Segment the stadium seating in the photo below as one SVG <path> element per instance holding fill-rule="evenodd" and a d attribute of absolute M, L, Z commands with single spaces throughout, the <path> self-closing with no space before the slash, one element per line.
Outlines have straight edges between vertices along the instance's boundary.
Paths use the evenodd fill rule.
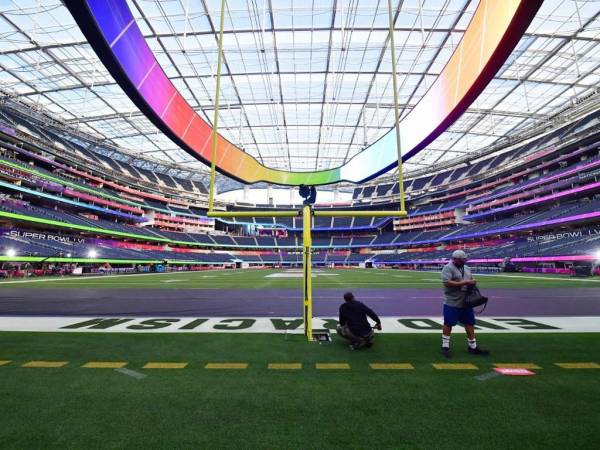
<path fill-rule="evenodd" d="M 259 255 L 253 255 L 244 254 L 240 255 L 235 256 L 241 260 L 245 262 L 252 263 L 262 263 L 263 261 Z"/>
<path fill-rule="evenodd" d="M 583 238 L 566 238 L 555 241 L 528 241 L 523 238 L 565 227 L 577 230 L 600 222 L 600 188 L 596 186 L 600 159 L 598 152 L 599 133 L 595 129 L 600 113 L 594 113 L 574 126 L 563 127 L 514 150 L 481 158 L 477 161 L 407 180 L 409 217 L 401 219 L 366 217 L 314 217 L 314 264 L 358 264 L 371 260 L 377 263 L 435 261 L 448 255 L 443 246 L 467 243 L 473 257 L 484 259 L 517 258 L 592 257 L 600 243 L 593 235 Z M 122 157 L 101 149 L 90 149 L 67 136 L 59 136 L 22 117 L 2 113 L 31 133 L 6 138 L 0 132 L 0 216 L 18 229 L 28 230 L 34 227 L 73 237 L 76 233 L 106 240 L 92 246 L 99 258 L 115 260 L 178 261 L 200 261 L 206 263 L 229 263 L 235 259 L 254 264 L 298 264 L 303 259 L 301 253 L 274 250 L 245 256 L 243 249 L 292 249 L 302 244 L 301 217 L 287 218 L 236 217 L 215 222 L 205 232 L 197 228 L 206 219 L 206 204 L 190 198 L 188 194 L 207 192 L 197 180 L 177 178 L 165 173 L 131 165 Z M 4 234 L 0 243 L 1 251 L 14 251 L 17 255 L 50 258 L 68 254 L 73 258 L 89 258 L 90 245 L 65 241 L 45 241 Z M 397 208 L 394 197 L 400 191 L 396 180 L 355 188 L 353 196 L 360 208 Z M 248 224 L 287 229 L 287 237 L 248 235 Z M 571 136 L 577 133 L 586 133 L 586 140 L 580 143 Z M 125 238 L 131 241 L 125 246 L 111 244 Z M 503 239 L 500 245 L 486 245 L 495 239 Z M 376 206 L 364 205 L 372 199 L 379 199 Z M 243 250 L 239 255 L 231 256 L 238 248 Z"/>

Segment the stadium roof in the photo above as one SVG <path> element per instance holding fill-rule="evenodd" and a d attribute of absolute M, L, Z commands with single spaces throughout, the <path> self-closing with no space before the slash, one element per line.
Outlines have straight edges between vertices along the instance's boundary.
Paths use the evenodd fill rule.
<path fill-rule="evenodd" d="M 393 112 L 386 0 L 228 0 L 225 30 L 220 132 L 269 167 L 301 171 L 337 167 L 383 135 L 393 126 Z M 0 86 L 18 97 L 38 105 L 66 121 L 127 150 L 206 171 L 206 167 L 173 144 L 141 114 L 103 67 L 60 0 L 0 0 Z M 498 139 L 546 119 L 574 99 L 584 96 L 600 85 L 600 1 L 547 0 L 504 67 L 470 108 L 453 126 L 405 165 L 408 172 L 457 159 L 494 144 Z M 163 68 L 189 103 L 211 124 L 217 48 L 215 27 L 218 22 L 220 2 L 216 0 L 129 0 L 129 4 L 147 40 Z M 401 110 L 405 115 L 429 88 L 458 43 L 479 1 L 459 0 L 394 0 Z"/>

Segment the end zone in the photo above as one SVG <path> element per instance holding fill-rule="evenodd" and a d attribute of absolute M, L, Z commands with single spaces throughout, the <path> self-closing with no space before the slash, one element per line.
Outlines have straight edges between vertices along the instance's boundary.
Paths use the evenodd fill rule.
<path fill-rule="evenodd" d="M 6 316 L 0 318 L 0 331 L 55 332 L 106 332 L 149 333 L 302 333 L 302 319 L 293 317 L 270 318 L 262 317 L 184 317 L 180 318 L 174 317 L 163 318 L 159 317 L 94 317 Z M 562 332 L 593 333 L 600 332 L 600 316 L 576 316 L 574 317 L 488 317 L 477 321 L 478 333 L 519 333 Z M 443 321 L 441 317 L 382 317 L 383 330 L 377 333 L 440 333 Z M 313 322 L 316 328 L 336 329 L 337 317 L 316 317 Z"/>

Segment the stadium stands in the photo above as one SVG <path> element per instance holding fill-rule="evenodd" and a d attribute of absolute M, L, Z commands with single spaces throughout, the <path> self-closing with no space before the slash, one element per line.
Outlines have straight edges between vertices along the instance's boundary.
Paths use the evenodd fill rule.
<path fill-rule="evenodd" d="M 300 264 L 302 254 L 273 251 L 234 255 L 227 251 L 298 248 L 301 240 L 301 218 L 235 218 L 215 221 L 206 217 L 206 203 L 186 197 L 189 192 L 204 193 L 201 183 L 130 165 L 126 161 L 86 148 L 67 136 L 57 136 L 20 116 L 3 114 L 23 126 L 20 133 L 0 132 L 0 218 L 10 229 L 24 232 L 17 237 L 4 233 L 0 242 L 0 251 L 14 253 L 20 257 L 63 258 L 90 260 L 90 248 L 94 249 L 97 260 L 194 262 L 226 265 L 236 260 L 255 265 Z M 600 243 L 594 234 L 548 241 L 527 241 L 533 236 L 551 234 L 565 227 L 578 233 L 589 232 L 600 221 L 599 134 L 595 129 L 600 113 L 580 121 L 580 127 L 565 127 L 520 147 L 511 154 L 503 153 L 439 173 L 408 180 L 405 189 L 410 192 L 408 217 L 401 219 L 366 217 L 315 217 L 313 244 L 316 249 L 313 259 L 314 264 L 356 265 L 370 261 L 376 264 L 411 264 L 441 260 L 447 256 L 446 246 L 465 245 L 474 258 L 499 262 L 504 258 L 575 260 L 579 258 L 594 259 Z M 388 199 L 379 208 L 397 208 L 394 197 L 399 191 L 396 181 L 354 189 L 353 197 L 361 206 L 373 199 Z M 248 235 L 247 224 L 285 231 L 283 236 Z M 30 237 L 35 232 L 52 233 L 64 237 L 64 241 L 45 241 Z M 100 237 L 105 241 L 84 244 L 73 240 L 80 237 L 86 241 Z M 57 141 L 68 150 L 61 157 L 56 151 Z M 574 130 L 587 137 L 574 141 L 570 135 Z M 123 239 L 130 241 L 123 246 L 113 244 Z M 502 245 L 489 245 L 499 239 Z M 551 150 L 541 150 L 552 143 Z"/>

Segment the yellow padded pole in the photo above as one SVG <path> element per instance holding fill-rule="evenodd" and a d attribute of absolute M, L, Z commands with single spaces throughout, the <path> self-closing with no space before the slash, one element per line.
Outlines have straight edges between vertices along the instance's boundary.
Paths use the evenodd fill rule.
<path fill-rule="evenodd" d="M 311 236 L 312 220 L 311 208 L 308 204 L 303 207 L 303 282 L 303 309 L 304 329 L 305 335 L 309 341 L 312 341 L 312 261 L 311 254 L 312 240 Z"/>
<path fill-rule="evenodd" d="M 395 127 L 397 151 L 399 180 L 400 206 L 400 211 L 405 211 L 404 187 L 403 178 L 403 167 L 401 149 L 400 130 L 399 125 L 400 121 L 400 117 L 398 101 L 397 72 L 396 67 L 396 60 L 394 34 L 394 21 L 392 11 L 392 1 L 388 0 L 388 11 L 389 27 L 390 45 L 392 65 L 393 96 L 395 116 Z"/>
<path fill-rule="evenodd" d="M 223 36 L 224 20 L 226 0 L 221 0 L 219 35 L 217 61 L 217 69 L 215 93 L 213 123 L 211 149 L 211 168 L 209 194 L 209 212 L 213 210 L 216 163 L 216 155 L 218 139 L 218 119 L 219 109 L 220 87 L 223 43 Z"/>

